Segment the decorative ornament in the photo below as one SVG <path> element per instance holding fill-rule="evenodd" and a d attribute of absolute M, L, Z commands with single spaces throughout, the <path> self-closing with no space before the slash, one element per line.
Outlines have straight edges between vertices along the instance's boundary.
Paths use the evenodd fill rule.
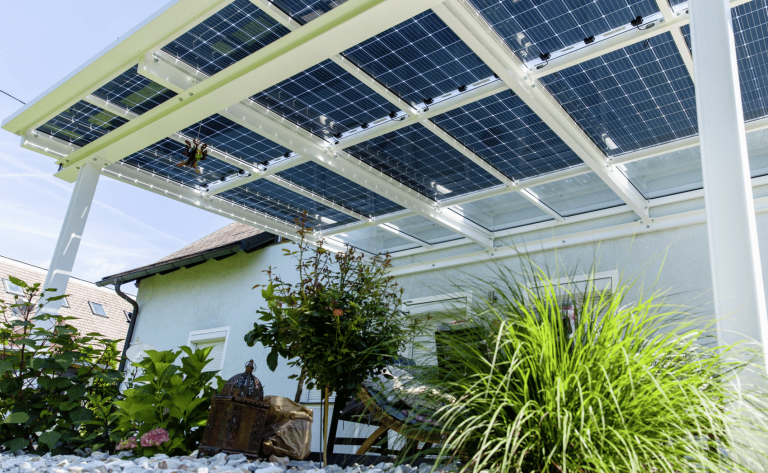
<path fill-rule="evenodd" d="M 208 154 L 207 145 L 196 139 L 191 142 L 185 139 L 185 148 L 184 155 L 187 160 L 176 165 L 179 166 L 185 166 L 195 170 L 195 171 L 202 174 L 202 167 L 198 167 L 198 162 L 206 159 Z"/>

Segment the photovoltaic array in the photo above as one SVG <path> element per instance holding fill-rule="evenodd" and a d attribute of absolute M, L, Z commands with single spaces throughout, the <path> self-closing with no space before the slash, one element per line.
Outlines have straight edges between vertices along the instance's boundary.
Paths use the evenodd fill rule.
<path fill-rule="evenodd" d="M 241 60 L 290 32 L 287 28 L 278 23 L 248 0 L 235 0 L 219 11 L 172 42 L 163 47 L 162 50 L 210 76 Z"/>
<path fill-rule="evenodd" d="M 115 104 L 137 114 L 142 114 L 168 100 L 176 95 L 173 91 L 165 88 L 145 77 L 138 74 L 136 65 L 132 67 L 93 93 L 94 96 Z"/>
<path fill-rule="evenodd" d="M 584 0 L 580 1 L 558 0 L 469 0 L 493 29 L 520 58 L 524 63 L 537 58 L 541 54 L 550 53 L 581 42 L 585 39 L 628 24 L 638 16 L 646 17 L 659 11 L 655 0 Z"/>
<path fill-rule="evenodd" d="M 583 164 L 576 154 L 518 97 L 510 91 L 504 91 L 437 116 L 431 120 L 473 152 L 498 169 L 510 178 L 519 180 Z"/>
<path fill-rule="evenodd" d="M 358 126 L 387 116 L 395 107 L 355 77 L 330 60 L 326 60 L 252 97 L 251 100 L 322 138 L 331 140 L 333 134 L 342 133 Z"/>
<path fill-rule="evenodd" d="M 127 122 L 128 121 L 114 114 L 83 101 L 79 101 L 44 124 L 38 127 L 39 131 L 82 147 L 97 139 Z"/>
<path fill-rule="evenodd" d="M 275 0 L 271 2 L 289 15 L 300 24 L 305 24 L 315 19 L 334 8 L 344 3 L 347 0 Z"/>
<path fill-rule="evenodd" d="M 645 41 L 607 54 L 544 77 L 541 81 L 568 113 L 607 155 L 613 156 L 698 134 L 694 85 L 670 34 L 664 33 Z"/>

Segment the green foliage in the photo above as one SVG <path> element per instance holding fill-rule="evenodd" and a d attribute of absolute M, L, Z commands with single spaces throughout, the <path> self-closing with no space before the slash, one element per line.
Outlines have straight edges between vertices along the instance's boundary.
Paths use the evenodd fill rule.
<path fill-rule="evenodd" d="M 464 457 L 464 472 L 609 472 L 752 471 L 738 461 L 751 454 L 753 461 L 765 462 L 765 449 L 752 451 L 750 445 L 765 445 L 766 398 L 763 390 L 738 390 L 733 382 L 737 375 L 755 386 L 765 382 L 764 375 L 746 371 L 753 353 L 743 347 L 714 347 L 702 342 L 710 337 L 710 327 L 702 328 L 692 316 L 662 302 L 660 293 L 629 303 L 624 298 L 632 285 L 620 285 L 613 293 L 591 290 L 565 297 L 576 301 L 574 331 L 562 312 L 563 289 L 536 268 L 520 278 L 508 271 L 499 271 L 495 292 L 501 295 L 499 301 L 482 301 L 472 322 L 463 323 L 461 337 L 452 337 L 437 355 L 448 362 L 417 371 L 420 383 L 432 385 L 454 400 L 435 414 L 447 437 L 440 453 L 443 458 Z"/>
<path fill-rule="evenodd" d="M 68 322 L 75 318 L 45 314 L 44 308 L 49 302 L 63 299 L 64 295 L 48 297 L 38 284 L 30 285 L 14 277 L 9 277 L 13 283 L 23 288 L 24 296 L 16 296 L 13 304 L 0 302 L 0 418 L 0 445 L 11 451 L 37 445 L 37 452 L 68 453 L 79 447 L 110 448 L 114 445 L 109 422 L 98 423 L 99 411 L 110 404 L 118 393 L 118 385 L 123 375 L 115 370 L 117 359 L 116 342 L 96 333 L 82 334 Z"/>
<path fill-rule="evenodd" d="M 405 346 L 413 332 L 400 308 L 402 290 L 387 273 L 392 264 L 389 255 L 365 256 L 350 247 L 344 252 L 334 253 L 324 248 L 322 241 L 315 248 L 304 240 L 307 230 L 303 229 L 297 251 L 284 250 L 286 255 L 295 258 L 299 282 L 293 283 L 285 281 L 268 268 L 269 285 L 261 291 L 268 307 L 257 311 L 264 324 L 254 323 L 254 329 L 244 336 L 249 346 L 259 343 L 272 348 L 267 360 L 268 367 L 275 371 L 279 356 L 288 359 L 288 365 L 306 369 L 309 388 L 327 388 L 343 395 L 353 394 L 367 376 L 382 369 L 387 360 L 397 355 Z"/>
<path fill-rule="evenodd" d="M 192 350 L 188 347 L 180 347 L 179 351 L 161 351 L 149 350 L 146 357 L 132 366 L 139 371 L 129 388 L 124 391 L 124 399 L 113 402 L 116 407 L 110 418 L 117 422 L 116 430 L 123 438 L 140 437 L 150 431 L 159 428 L 166 429 L 171 440 L 159 446 L 145 447 L 138 446 L 136 452 L 141 455 L 150 456 L 160 452 L 170 455 L 188 454 L 195 450 L 203 435 L 212 398 L 224 386 L 224 381 L 214 371 L 203 372 L 204 367 L 212 360 L 209 356 L 211 348 Z M 184 355 L 180 360 L 180 366 L 176 361 L 183 351 Z"/>

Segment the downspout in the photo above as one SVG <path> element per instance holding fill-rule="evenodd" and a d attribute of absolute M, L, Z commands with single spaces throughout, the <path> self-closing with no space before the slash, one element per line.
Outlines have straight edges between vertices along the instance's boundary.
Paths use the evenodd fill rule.
<path fill-rule="evenodd" d="M 121 291 L 121 287 L 122 283 L 118 283 L 117 277 L 114 281 L 115 293 L 132 305 L 133 311 L 130 318 L 128 332 L 125 340 L 122 354 L 118 370 L 122 373 L 124 371 L 126 362 L 126 354 L 132 339 L 136 321 L 139 313 L 139 307 L 136 301 L 125 294 Z"/>

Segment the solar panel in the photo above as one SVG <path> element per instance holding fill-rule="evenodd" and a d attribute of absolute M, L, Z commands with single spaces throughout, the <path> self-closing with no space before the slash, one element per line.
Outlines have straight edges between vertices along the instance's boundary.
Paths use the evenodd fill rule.
<path fill-rule="evenodd" d="M 414 124 L 350 147 L 346 151 L 376 169 L 433 200 L 441 200 L 498 185 L 499 181 L 448 145 L 440 138 L 420 124 Z"/>
<path fill-rule="evenodd" d="M 583 164 L 580 158 L 516 95 L 510 91 L 505 91 L 434 117 L 432 121 L 476 154 L 497 168 L 509 178 L 520 179 L 536 176 Z"/>
<path fill-rule="evenodd" d="M 137 66 L 133 66 L 93 93 L 93 95 L 102 99 L 116 104 L 136 114 L 142 114 L 175 96 L 174 92 L 142 76 L 137 73 Z"/>
<path fill-rule="evenodd" d="M 504 194 L 454 206 L 448 208 L 489 230 L 494 232 L 550 220 L 554 219 L 515 192 L 509 192 Z"/>
<path fill-rule="evenodd" d="M 343 132 L 386 116 L 395 109 L 391 104 L 352 75 L 330 60 L 326 60 L 252 97 L 253 101 L 317 135 L 330 140 L 333 134 Z"/>
<path fill-rule="evenodd" d="M 568 178 L 537 186 L 530 189 L 541 201 L 561 215 L 566 217 L 623 205 L 624 203 L 595 173 L 591 172 L 586 174 Z"/>
<path fill-rule="evenodd" d="M 605 33 L 620 26 L 628 24 L 638 16 L 648 16 L 659 11 L 655 0 L 545 0 L 541 1 L 525 0 L 468 0 L 506 43 L 525 62 L 538 58 L 540 54 L 553 52 L 578 43 L 589 37 Z"/>
<path fill-rule="evenodd" d="M 201 174 L 189 167 L 177 165 L 185 160 L 183 155 L 184 145 L 170 139 L 166 138 L 123 159 L 122 162 L 152 173 L 164 178 L 172 180 L 188 186 L 198 188 L 205 184 L 214 183 L 225 177 L 238 175 L 239 169 L 229 164 L 210 157 L 199 162 L 198 165 L 202 170 Z"/>
<path fill-rule="evenodd" d="M 39 127 L 38 130 L 81 147 L 86 145 L 127 122 L 128 121 L 116 115 L 83 101 L 80 101 Z"/>
<path fill-rule="evenodd" d="M 376 225 L 372 225 L 361 229 L 342 234 L 335 235 L 329 238 L 336 240 L 367 252 L 375 254 L 387 252 L 392 253 L 420 247 L 420 245 L 397 235 Z"/>
<path fill-rule="evenodd" d="M 563 107 L 599 147 L 610 157 L 698 134 L 694 86 L 670 33 L 663 33 L 647 40 L 582 63 L 544 77 L 540 80 Z"/>
<path fill-rule="evenodd" d="M 295 20 L 302 25 L 307 23 L 336 7 L 344 3 L 347 0 L 269 0 L 275 5 L 288 14 Z"/>
<path fill-rule="evenodd" d="M 234 0 L 234 1 L 172 42 L 163 47 L 162 50 L 210 76 L 239 61 L 290 32 L 287 28 L 278 23 L 248 0 Z"/>
<path fill-rule="evenodd" d="M 218 114 L 215 114 L 179 132 L 187 137 L 199 140 L 219 150 L 225 152 L 252 164 L 262 163 L 286 154 L 289 150 L 234 122 Z"/>
<path fill-rule="evenodd" d="M 356 219 L 268 181 L 262 179 L 245 184 L 218 194 L 219 197 L 257 211 L 263 212 L 290 223 L 295 223 L 301 220 L 303 212 L 307 211 L 308 220 L 307 225 L 315 229 L 320 230 L 357 221 Z"/>
<path fill-rule="evenodd" d="M 426 98 L 432 98 L 493 75 L 492 71 L 432 11 L 428 10 L 345 51 L 344 56 L 370 75 L 406 100 L 414 104 L 419 103 Z"/>
<path fill-rule="evenodd" d="M 395 228 L 411 236 L 432 244 L 436 244 L 459 239 L 463 237 L 455 233 L 445 227 L 423 217 L 419 216 L 413 216 L 401 219 L 385 224 Z"/>
<path fill-rule="evenodd" d="M 361 214 L 371 217 L 379 216 L 403 210 L 402 207 L 379 195 L 313 162 L 308 162 L 303 164 L 290 168 L 278 174 L 278 177 L 294 183 L 338 204 Z"/>

